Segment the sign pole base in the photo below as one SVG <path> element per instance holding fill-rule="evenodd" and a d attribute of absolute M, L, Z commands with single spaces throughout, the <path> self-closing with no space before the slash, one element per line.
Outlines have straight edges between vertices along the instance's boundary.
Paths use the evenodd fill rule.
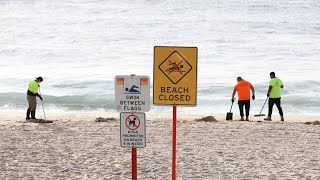
<path fill-rule="evenodd" d="M 137 150 L 136 148 L 132 148 L 132 180 L 137 180 Z"/>
<path fill-rule="evenodd" d="M 176 180 L 176 120 L 177 122 L 176 118 L 176 114 L 177 108 L 174 104 L 173 109 L 173 121 L 172 138 L 172 180 Z"/>

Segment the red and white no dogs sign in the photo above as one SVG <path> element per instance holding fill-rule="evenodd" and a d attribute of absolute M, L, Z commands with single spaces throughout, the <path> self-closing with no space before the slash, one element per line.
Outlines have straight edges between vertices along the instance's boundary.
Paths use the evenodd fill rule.
<path fill-rule="evenodd" d="M 140 124 L 140 119 L 137 115 L 133 114 L 132 114 L 128 116 L 127 116 L 125 121 L 126 127 L 130 130 L 137 130 L 140 126 L 141 122 Z"/>
<path fill-rule="evenodd" d="M 120 139 L 121 147 L 138 148 L 145 147 L 146 145 L 146 134 L 145 117 L 145 113 L 131 112 L 123 112 L 121 113 L 120 114 Z"/>

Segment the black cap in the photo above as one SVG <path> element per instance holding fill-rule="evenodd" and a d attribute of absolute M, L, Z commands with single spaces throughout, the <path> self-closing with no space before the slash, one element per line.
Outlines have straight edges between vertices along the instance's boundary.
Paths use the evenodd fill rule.
<path fill-rule="evenodd" d="M 35 79 L 41 82 L 43 81 L 43 78 L 42 77 L 38 77 Z"/>

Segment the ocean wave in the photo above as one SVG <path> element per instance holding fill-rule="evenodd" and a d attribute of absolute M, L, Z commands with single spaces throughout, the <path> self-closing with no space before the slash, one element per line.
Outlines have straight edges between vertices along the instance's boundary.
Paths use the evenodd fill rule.
<path fill-rule="evenodd" d="M 115 94 L 104 94 L 100 95 L 94 94 L 87 94 L 85 95 L 78 95 L 56 96 L 52 96 L 44 95 L 43 97 L 45 106 L 50 109 L 73 110 L 96 110 L 115 111 Z M 282 100 L 282 104 L 284 108 L 291 112 L 295 112 L 302 113 L 306 112 L 311 113 L 318 113 L 318 109 L 320 108 L 320 97 L 315 95 L 316 96 L 307 97 L 303 94 L 296 94 L 292 95 L 283 95 Z M 203 93 L 198 95 L 197 111 L 201 113 L 209 110 L 218 113 L 226 112 L 230 108 L 231 102 L 231 92 L 224 94 L 210 94 L 202 92 Z M 8 93 L 0 93 L 0 109 L 23 109 L 27 108 L 27 101 L 26 94 L 22 93 L 17 93 L 12 92 Z M 255 101 L 252 101 L 252 110 L 259 111 L 266 99 L 266 94 L 258 94 Z M 162 110 L 161 106 L 151 106 L 152 111 Z M 38 105 L 41 105 L 40 100 L 38 100 Z M 218 91 L 223 91 L 224 88 L 222 88 Z M 264 108 L 267 109 L 267 106 Z M 189 110 L 186 110 L 187 113 Z"/>
<path fill-rule="evenodd" d="M 67 110 L 83 110 L 87 109 L 91 110 L 98 109 L 103 109 L 110 110 L 114 109 L 114 94 L 110 94 L 98 95 L 86 94 L 88 95 L 60 96 L 52 96 L 44 95 L 43 98 L 45 105 L 49 107 Z M 18 109 L 27 107 L 27 101 L 26 94 L 20 93 L 0 93 L 0 107 L 5 108 L 16 108 Z M 38 99 L 38 105 L 40 102 Z"/>

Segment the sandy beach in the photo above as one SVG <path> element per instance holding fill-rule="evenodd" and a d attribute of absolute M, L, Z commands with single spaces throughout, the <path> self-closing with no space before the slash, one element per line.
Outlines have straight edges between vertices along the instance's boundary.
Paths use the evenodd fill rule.
<path fill-rule="evenodd" d="M 99 0 L 71 0 L 63 1 L 41 0 L 0 0 L 0 180 L 131 180 L 131 148 L 125 148 L 120 145 L 132 145 L 128 141 L 138 139 L 146 134 L 146 147 L 138 149 L 138 180 L 171 180 L 172 158 L 172 104 L 178 105 L 176 175 L 178 180 L 320 180 L 320 72 L 320 0 L 278 0 L 180 1 L 159 1 L 153 0 L 131 1 Z M 114 111 L 146 111 L 146 132 L 141 133 L 135 128 L 141 125 L 138 116 L 126 115 L 127 124 L 120 124 L 120 113 Z M 27 107 L 32 111 L 37 109 L 36 118 L 53 120 L 53 123 L 37 123 L 25 121 Z M 239 121 L 239 105 L 248 107 L 250 101 L 250 121 Z M 272 121 L 263 121 L 267 117 L 253 117 L 260 112 L 266 113 L 274 102 Z M 225 121 L 227 111 L 233 111 L 233 121 Z M 280 103 L 284 113 L 284 122 L 280 121 L 279 111 Z M 213 117 L 213 121 L 203 121 L 202 117 Z M 120 134 L 122 129 L 129 132 Z M 145 145 L 139 141 L 137 145 Z"/>
<path fill-rule="evenodd" d="M 305 125 L 303 121 L 281 122 L 277 120 L 270 122 L 258 122 L 258 118 L 249 122 L 231 121 L 225 121 L 223 115 L 215 116 L 218 120 L 217 122 L 199 122 L 194 120 L 200 116 L 183 116 L 178 114 L 177 131 L 177 179 L 315 179 L 320 180 L 320 125 Z M 47 117 L 55 121 L 51 124 L 26 123 L 23 117 L 24 112 L 1 112 L 0 151 L 1 156 L 0 171 L 0 179 L 131 179 L 131 149 L 120 147 L 119 126 L 119 113 L 91 112 L 62 112 L 55 116 L 48 111 Z M 138 179 L 171 179 L 171 134 L 172 122 L 170 114 L 147 114 L 147 147 L 138 149 Z M 95 122 L 96 117 L 114 117 L 118 120 L 106 122 Z M 319 117 L 305 117 L 304 121 L 313 120 Z"/>

